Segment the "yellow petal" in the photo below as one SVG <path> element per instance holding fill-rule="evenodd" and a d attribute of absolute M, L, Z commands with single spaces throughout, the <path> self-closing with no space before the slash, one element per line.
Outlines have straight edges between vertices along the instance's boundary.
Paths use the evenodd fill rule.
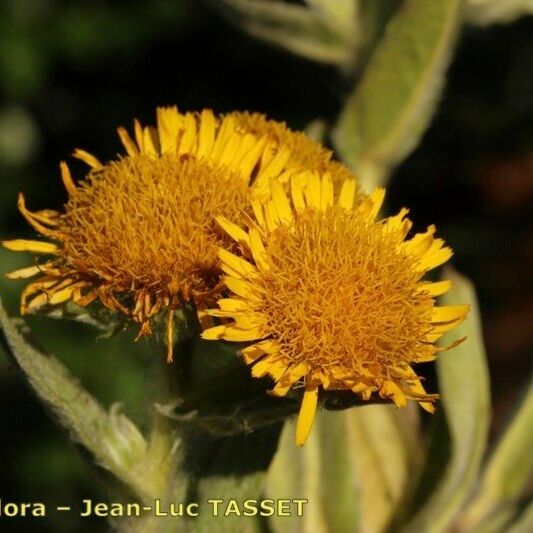
<path fill-rule="evenodd" d="M 229 139 L 231 139 L 232 135 L 235 135 L 235 121 L 232 117 L 228 117 L 228 116 L 223 118 L 219 129 L 217 133 L 215 142 L 210 156 L 213 161 L 219 161 L 221 157 L 225 147 Z"/>
<path fill-rule="evenodd" d="M 298 417 L 296 428 L 296 445 L 300 447 L 304 445 L 310 433 L 316 412 L 318 396 L 318 385 L 307 385 L 303 398 L 302 403 Z"/>
<path fill-rule="evenodd" d="M 263 207 L 261 203 L 257 199 L 253 199 L 251 202 L 252 207 L 254 214 L 256 220 L 259 225 L 260 226 L 264 228 L 266 227 L 266 222 L 265 220 Z"/>
<path fill-rule="evenodd" d="M 266 226 L 269 232 L 273 232 L 279 225 L 279 220 L 277 211 L 273 202 L 269 201 L 265 206 L 264 212 L 266 221 Z"/>
<path fill-rule="evenodd" d="M 294 207 L 297 211 L 304 209 L 306 205 L 304 199 L 302 181 L 300 176 L 295 176 L 290 180 L 291 188 L 291 196 Z"/>
<path fill-rule="evenodd" d="M 167 338 L 167 355 L 166 360 L 169 364 L 173 362 L 173 356 L 174 334 L 174 310 L 170 309 L 167 316 L 167 330 L 166 334 Z"/>
<path fill-rule="evenodd" d="M 371 397 L 372 393 L 379 389 L 370 379 L 366 378 L 361 378 L 347 384 L 352 392 L 359 394 L 362 399 L 366 401 Z"/>
<path fill-rule="evenodd" d="M 246 364 L 250 364 L 266 354 L 279 354 L 279 347 L 274 341 L 270 341 L 262 341 L 253 345 L 240 350 Z"/>
<path fill-rule="evenodd" d="M 177 148 L 178 134 L 180 127 L 180 116 L 176 106 L 170 107 L 161 107 L 157 109 L 157 125 L 159 141 L 162 154 L 171 153 L 176 153 Z"/>
<path fill-rule="evenodd" d="M 321 210 L 324 211 L 329 207 L 333 205 L 334 198 L 334 194 L 333 185 L 330 173 L 326 173 L 322 178 L 321 185 Z"/>
<path fill-rule="evenodd" d="M 154 127 L 144 127 L 143 134 L 143 138 L 144 150 L 146 154 L 154 156 L 159 155 L 159 144 L 156 131 Z"/>
<path fill-rule="evenodd" d="M 236 329 L 249 330 L 256 329 L 265 327 L 266 321 L 264 315 L 250 311 L 238 313 L 232 312 L 235 325 Z"/>
<path fill-rule="evenodd" d="M 247 282 L 241 279 L 232 276 L 228 276 L 224 278 L 224 282 L 229 289 L 235 294 L 243 298 L 248 299 L 257 300 L 257 294 L 255 289 L 254 291 L 254 286 Z"/>
<path fill-rule="evenodd" d="M 55 244 L 46 242 L 36 241 L 30 240 L 18 239 L 16 240 L 2 241 L 2 245 L 6 248 L 13 251 L 25 251 L 37 253 L 48 254 L 57 254 L 58 248 Z"/>
<path fill-rule="evenodd" d="M 434 225 L 430 225 L 424 233 L 419 233 L 415 235 L 409 240 L 404 243 L 404 248 L 407 253 L 414 255 L 418 257 L 422 257 L 430 248 L 434 240 L 434 236 L 436 229 Z"/>
<path fill-rule="evenodd" d="M 313 378 L 317 379 L 321 384 L 324 389 L 327 389 L 333 386 L 334 382 L 332 378 L 331 372 L 327 369 L 324 369 L 320 371 L 315 371 L 313 374 Z"/>
<path fill-rule="evenodd" d="M 20 279 L 26 279 L 43 272 L 42 268 L 39 264 L 34 266 L 28 267 L 16 270 L 5 274 L 6 278 L 13 280 Z"/>
<path fill-rule="evenodd" d="M 272 366 L 279 363 L 279 354 L 275 353 L 276 354 L 270 354 L 265 357 L 253 365 L 251 373 L 253 377 L 258 378 L 264 377 Z"/>
<path fill-rule="evenodd" d="M 40 217 L 29 211 L 26 207 L 24 197 L 22 193 L 19 193 L 18 200 L 18 206 L 19 210 L 29 224 L 37 231 L 43 235 L 54 238 L 60 234 L 57 230 L 53 230 L 47 227 L 40 222 L 39 217 L 42 220 L 46 220 L 46 217 Z"/>
<path fill-rule="evenodd" d="M 76 291 L 73 295 L 73 302 L 77 305 L 84 307 L 88 305 L 94 301 L 98 296 L 97 290 L 93 290 L 82 296 L 81 291 Z"/>
<path fill-rule="evenodd" d="M 420 379 L 416 373 L 412 368 L 408 366 L 407 371 L 409 379 L 409 388 L 413 390 L 414 392 L 423 396 L 428 395 L 424 388 Z M 435 412 L 435 408 L 432 402 L 428 402 L 420 401 L 419 404 L 423 409 L 432 414 Z"/>
<path fill-rule="evenodd" d="M 381 387 L 379 393 L 382 398 L 386 399 L 390 399 L 394 402 L 397 407 L 405 407 L 407 403 L 405 396 L 403 392 L 397 384 L 390 380 L 386 380 Z"/>
<path fill-rule="evenodd" d="M 249 182 L 253 171 L 260 161 L 262 153 L 263 153 L 267 144 L 267 138 L 265 137 L 258 139 L 250 134 L 246 136 L 251 141 L 250 146 L 243 155 L 240 160 L 238 165 L 238 169 L 247 182 Z M 255 189 L 255 181 L 253 186 Z"/>
<path fill-rule="evenodd" d="M 317 173 L 312 173 L 306 181 L 304 190 L 304 194 L 307 206 L 315 208 L 320 210 L 321 204 L 321 185 L 320 178 Z"/>
<path fill-rule="evenodd" d="M 232 326 L 226 326 L 222 338 L 228 341 L 233 342 L 241 342 L 257 340 L 263 338 L 265 335 L 263 327 L 256 326 L 248 329 L 244 329 Z"/>
<path fill-rule="evenodd" d="M 373 202 L 373 206 L 370 213 L 371 218 L 375 218 L 380 210 L 382 206 L 385 197 L 386 191 L 383 187 L 379 187 L 370 196 Z"/>
<path fill-rule="evenodd" d="M 134 133 L 136 142 L 138 146 L 140 154 L 141 153 L 145 153 L 144 144 L 144 136 L 143 129 L 140 123 L 136 118 L 134 121 Z"/>
<path fill-rule="evenodd" d="M 279 379 L 277 383 L 273 389 L 268 393 L 278 396 L 285 396 L 292 386 L 295 383 L 309 372 L 309 366 L 305 363 L 301 362 L 289 368 Z"/>
<path fill-rule="evenodd" d="M 355 179 L 347 178 L 343 183 L 339 196 L 338 201 L 338 205 L 343 208 L 349 211 L 352 210 L 354 200 L 355 196 L 356 187 L 356 183 Z"/>
<path fill-rule="evenodd" d="M 99 169 L 103 167 L 99 160 L 93 155 L 84 150 L 80 149 L 75 149 L 73 156 L 83 161 L 93 169 Z"/>
<path fill-rule="evenodd" d="M 195 116 L 190 113 L 185 114 L 184 127 L 184 133 L 179 146 L 178 153 L 183 154 L 193 153 L 195 147 L 195 143 L 197 139 L 197 130 L 196 132 L 197 125 Z"/>
<path fill-rule="evenodd" d="M 61 178 L 65 188 L 70 196 L 74 196 L 78 191 L 70 172 L 69 168 L 66 162 L 62 161 L 60 165 Z"/>
<path fill-rule="evenodd" d="M 419 405 L 427 412 L 431 414 L 434 414 L 436 410 L 436 409 L 433 403 L 432 402 L 420 401 L 419 400 Z"/>
<path fill-rule="evenodd" d="M 209 316 L 213 317 L 226 318 L 230 318 L 235 319 L 239 312 L 233 311 L 226 311 L 219 309 L 209 309 L 211 310 L 206 310 L 205 313 Z"/>
<path fill-rule="evenodd" d="M 222 248 L 219 248 L 218 254 L 220 258 L 223 263 L 223 268 L 228 266 L 231 271 L 230 275 L 237 277 L 247 277 L 257 273 L 257 269 L 251 264 L 249 262 Z"/>
<path fill-rule="evenodd" d="M 230 221 L 226 218 L 222 216 L 217 216 L 216 221 L 223 230 L 233 239 L 240 244 L 244 244 L 249 248 L 249 243 L 248 234 L 242 228 Z"/>
<path fill-rule="evenodd" d="M 49 225 L 54 225 L 54 226 L 58 225 L 58 220 L 61 215 L 60 211 L 49 209 L 41 209 L 43 210 L 36 211 L 32 213 L 35 218 Z"/>
<path fill-rule="evenodd" d="M 39 300 L 34 299 L 29 305 L 27 303 L 28 299 L 33 295 L 40 292 L 45 291 L 58 283 L 57 278 L 50 276 L 42 277 L 36 281 L 28 285 L 22 292 L 20 302 L 21 310 L 21 314 L 26 314 L 29 309 L 31 308 L 40 306 L 44 304 L 48 301 L 48 294 L 45 292 L 39 295 Z"/>
<path fill-rule="evenodd" d="M 434 323 L 454 321 L 465 317 L 469 311 L 469 305 L 457 305 L 453 306 L 447 306 L 435 307 L 432 312 L 431 320 L 433 324 Z"/>
<path fill-rule="evenodd" d="M 423 271 L 427 271 L 437 267 L 448 261 L 453 255 L 453 251 L 448 247 L 442 247 L 443 241 L 440 239 L 436 239 L 428 252 L 423 256 L 418 265 L 418 268 Z"/>
<path fill-rule="evenodd" d="M 286 359 L 277 361 L 269 367 L 267 372 L 274 381 L 278 381 L 286 373 L 288 366 Z"/>
<path fill-rule="evenodd" d="M 237 311 L 249 311 L 250 309 L 248 303 L 242 300 L 231 298 L 220 298 L 217 302 L 221 310 L 234 312 Z"/>
<path fill-rule="evenodd" d="M 360 394 L 361 398 L 365 401 L 368 401 L 370 398 L 373 391 L 376 390 L 375 388 L 371 387 L 366 387 L 365 389 L 360 392 Z"/>
<path fill-rule="evenodd" d="M 389 217 L 385 219 L 384 224 L 386 231 L 390 232 L 394 232 L 399 231 L 401 240 L 405 238 L 412 226 L 412 222 L 405 218 L 409 211 L 408 209 L 402 208 L 398 214 L 394 216 Z"/>
<path fill-rule="evenodd" d="M 139 153 L 137 147 L 124 127 L 119 127 L 117 130 L 120 139 L 128 155 L 132 158 L 136 157 Z"/>
<path fill-rule="evenodd" d="M 209 340 L 217 340 L 222 339 L 226 328 L 227 327 L 223 325 L 219 325 L 205 330 L 201 333 L 201 337 L 204 339 Z"/>
<path fill-rule="evenodd" d="M 212 110 L 203 110 L 200 116 L 199 139 L 198 144 L 197 157 L 200 158 L 208 156 L 213 148 L 215 140 L 216 120 Z"/>
<path fill-rule="evenodd" d="M 60 290 L 52 292 L 49 298 L 48 303 L 51 305 L 57 305 L 62 303 L 70 299 L 74 291 L 83 287 L 88 284 L 85 282 L 79 282 L 66 287 Z"/>
<path fill-rule="evenodd" d="M 289 183 L 291 178 L 294 174 L 294 170 L 285 170 L 285 171 L 275 178 L 276 179 L 284 186 L 285 186 Z"/>
<path fill-rule="evenodd" d="M 371 219 L 375 219 L 382 206 L 385 196 L 385 189 L 381 187 L 377 187 L 373 192 L 368 198 L 366 198 L 360 206 L 359 209 L 362 213 L 367 215 Z"/>
<path fill-rule="evenodd" d="M 49 298 L 48 294 L 43 292 L 34 297 L 30 301 L 25 304 L 24 309 L 21 308 L 21 314 L 24 315 L 45 305 L 48 303 Z"/>
<path fill-rule="evenodd" d="M 438 323 L 432 326 L 430 333 L 434 334 L 438 334 L 442 337 L 442 334 L 447 332 L 453 329 L 461 323 L 462 323 L 466 316 L 462 316 L 456 319 L 446 322 Z"/>
<path fill-rule="evenodd" d="M 238 134 L 232 131 L 232 135 L 228 135 L 226 142 L 220 155 L 218 161 L 220 164 L 225 165 L 238 172 L 237 163 L 236 165 L 237 157 L 237 153 L 242 137 Z"/>
<path fill-rule="evenodd" d="M 433 343 L 439 340 L 444 334 L 444 332 L 440 332 L 434 333 L 436 332 L 431 332 L 427 334 L 425 338 L 427 342 Z M 434 360 L 437 358 L 432 358 L 428 361 Z M 421 358 L 417 361 L 422 362 Z"/>
<path fill-rule="evenodd" d="M 440 296 L 447 292 L 451 287 L 451 281 L 445 280 L 444 281 L 428 283 L 423 283 L 418 285 L 417 290 L 419 292 L 424 292 L 433 297 Z"/>
<path fill-rule="evenodd" d="M 280 149 L 277 154 L 273 157 L 265 167 L 261 169 L 259 173 L 257 178 L 257 182 L 261 182 L 266 185 L 269 183 L 270 178 L 274 178 L 280 174 L 281 174 L 291 155 L 289 150 L 285 149 Z M 260 186 L 260 183 L 257 184 Z"/>
<path fill-rule="evenodd" d="M 264 272 L 270 270 L 270 265 L 268 261 L 268 257 L 260 235 L 258 230 L 251 228 L 249 234 L 249 239 L 250 249 L 254 260 L 259 269 Z"/>
<path fill-rule="evenodd" d="M 293 215 L 288 198 L 281 184 L 275 179 L 270 179 L 270 189 L 273 203 L 277 212 L 279 220 L 282 222 L 289 223 L 293 221 Z"/>

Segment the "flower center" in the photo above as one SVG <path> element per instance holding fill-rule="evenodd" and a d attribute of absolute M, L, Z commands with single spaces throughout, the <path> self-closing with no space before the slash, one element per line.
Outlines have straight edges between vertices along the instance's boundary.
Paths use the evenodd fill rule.
<path fill-rule="evenodd" d="M 229 241 L 214 223 L 214 217 L 219 214 L 236 220 L 249 203 L 248 185 L 238 175 L 188 156 L 163 155 L 159 157 L 141 155 L 134 158 L 126 157 L 110 163 L 101 169 L 92 171 L 78 189 L 78 193 L 70 198 L 60 227 L 65 236 L 62 252 L 64 261 L 83 276 L 107 281 L 117 290 L 148 288 L 157 293 L 166 293 L 171 286 L 171 291 L 187 295 L 191 290 L 200 293 L 211 291 L 217 283 L 219 273 L 217 251 L 218 245 L 228 246 Z"/>
<path fill-rule="evenodd" d="M 268 317 L 270 330 L 276 332 L 275 338 L 282 348 L 282 353 L 294 362 L 305 361 L 317 369 L 334 367 L 361 375 L 367 367 L 385 374 L 390 366 L 414 361 L 430 325 L 433 299 L 417 290 L 417 284 L 422 274 L 415 269 L 414 259 L 403 252 L 400 247 L 402 237 L 399 232 L 387 230 L 383 224 L 370 222 L 357 212 L 349 213 L 337 206 L 324 213 L 312 210 L 302 213 L 293 226 L 282 226 L 273 233 L 266 247 L 271 268 L 261 275 L 261 283 L 266 295 L 261 304 L 261 312 Z"/>

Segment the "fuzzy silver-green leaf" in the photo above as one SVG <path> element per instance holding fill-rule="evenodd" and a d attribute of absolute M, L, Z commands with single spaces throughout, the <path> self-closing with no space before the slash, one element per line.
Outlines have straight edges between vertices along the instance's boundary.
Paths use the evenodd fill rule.
<path fill-rule="evenodd" d="M 406 0 L 398 9 L 388 24 L 384 35 L 371 56 L 360 81 L 347 101 L 341 114 L 333 137 L 334 143 L 342 159 L 356 171 L 367 189 L 384 184 L 393 168 L 399 163 L 417 146 L 435 111 L 444 82 L 445 73 L 452 55 L 461 23 L 462 0 Z"/>
<path fill-rule="evenodd" d="M 465 341 L 453 349 L 440 354 L 437 365 L 438 376 L 442 407 L 444 411 L 450 447 L 450 455 L 440 478 L 423 506 L 402 530 L 408 532 L 419 532 L 436 533 L 446 531 L 469 496 L 476 481 L 486 447 L 490 418 L 490 384 L 481 327 L 481 321 L 474 288 L 465 277 L 448 268 L 442 278 L 452 280 L 452 288 L 442 299 L 442 305 L 459 304 L 471 304 L 470 314 L 465 321 L 448 335 L 455 339 L 465 337 Z M 437 448 L 430 448 L 430 452 L 447 446 L 445 436 L 438 436 Z M 438 459 L 430 455 L 426 459 L 429 466 Z"/>

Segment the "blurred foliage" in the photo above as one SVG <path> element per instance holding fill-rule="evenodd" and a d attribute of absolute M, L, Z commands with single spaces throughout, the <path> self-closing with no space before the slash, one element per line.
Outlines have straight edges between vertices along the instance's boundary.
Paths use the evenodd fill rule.
<path fill-rule="evenodd" d="M 42 88 L 59 64 L 64 63 L 76 69 L 94 68 L 114 56 L 114 61 L 123 57 L 130 57 L 146 48 L 153 39 L 163 39 L 173 34 L 184 20 L 183 3 L 169 0 L 122 2 L 71 2 L 63 0 L 5 0 L 0 7 L 0 75 L 3 81 L 3 89 L 8 97 L 29 98 Z"/>
<path fill-rule="evenodd" d="M 466 16 L 468 21 L 474 24 L 483 25 L 512 22 L 522 16 L 533 13 L 533 0 L 467 0 L 466 5 Z"/>
<path fill-rule="evenodd" d="M 211 5 L 219 8 L 229 19 L 253 36 L 275 44 L 309 59 L 348 68 L 352 62 L 354 53 L 359 46 L 361 30 L 357 3 L 350 0 L 339 0 L 332 2 L 321 0 L 306 0 L 307 7 L 281 2 L 266 0 L 214 0 Z"/>

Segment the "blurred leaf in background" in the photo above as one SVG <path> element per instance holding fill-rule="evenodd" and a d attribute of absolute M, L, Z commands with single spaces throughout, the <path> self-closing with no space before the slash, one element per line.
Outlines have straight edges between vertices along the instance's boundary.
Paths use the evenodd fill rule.
<path fill-rule="evenodd" d="M 466 5 L 466 15 L 469 22 L 479 25 L 487 25 L 497 23 L 509 23 L 519 18 L 519 17 L 533 13 L 533 0 L 467 0 Z"/>
<path fill-rule="evenodd" d="M 214 0 L 210 3 L 218 9 L 231 21 L 251 35 L 269 42 L 312 60 L 336 65 L 340 67 L 347 67 L 352 61 L 361 37 L 359 3 L 352 0 L 339 0 L 332 2 L 325 0 L 306 0 L 306 6 L 287 3 L 281 0 Z"/>

